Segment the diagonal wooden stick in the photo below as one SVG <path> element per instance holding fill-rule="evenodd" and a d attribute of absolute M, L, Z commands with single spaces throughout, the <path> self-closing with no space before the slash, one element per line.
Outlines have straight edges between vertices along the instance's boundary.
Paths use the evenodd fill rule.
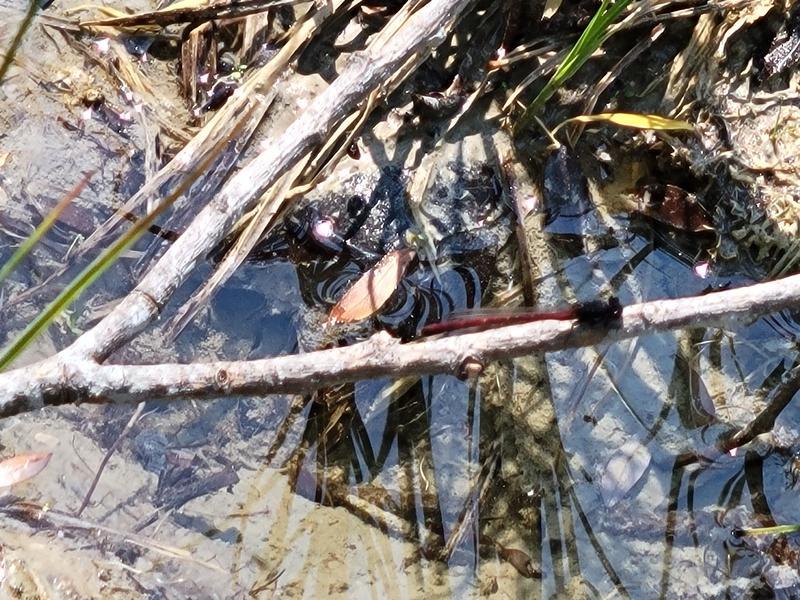
<path fill-rule="evenodd" d="M 321 142 L 338 122 L 349 114 L 376 89 L 412 58 L 427 55 L 443 41 L 462 11 L 470 4 L 472 0 L 433 0 L 408 17 L 403 26 L 382 46 L 371 45 L 367 50 L 354 54 L 340 76 L 288 127 L 283 135 L 238 172 L 223 188 L 217 196 L 195 219 L 189 227 L 131 293 L 96 326 L 63 352 L 64 358 L 71 361 L 90 360 L 101 361 L 144 329 L 159 313 L 162 307 L 194 268 L 220 240 L 241 215 L 303 155 Z"/>

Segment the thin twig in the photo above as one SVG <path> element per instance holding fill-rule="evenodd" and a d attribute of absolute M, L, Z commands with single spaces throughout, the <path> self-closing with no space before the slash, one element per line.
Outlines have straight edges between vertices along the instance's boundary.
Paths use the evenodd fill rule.
<path fill-rule="evenodd" d="M 146 404 L 145 402 L 140 402 L 122 431 L 106 453 L 99 466 L 92 482 L 81 505 L 75 513 L 75 517 L 80 517 L 82 513 L 88 505 L 95 490 L 101 476 L 109 460 L 140 417 Z"/>
<path fill-rule="evenodd" d="M 0 514 L 6 515 L 26 521 L 34 520 L 41 526 L 48 524 L 59 529 L 80 529 L 89 531 L 96 534 L 101 533 L 115 538 L 124 543 L 131 544 L 168 557 L 188 561 L 220 573 L 227 573 L 220 566 L 194 557 L 190 551 L 158 542 L 154 539 L 91 522 L 54 510 L 46 510 L 42 507 L 34 504 L 18 502 L 9 506 L 0 508 Z"/>

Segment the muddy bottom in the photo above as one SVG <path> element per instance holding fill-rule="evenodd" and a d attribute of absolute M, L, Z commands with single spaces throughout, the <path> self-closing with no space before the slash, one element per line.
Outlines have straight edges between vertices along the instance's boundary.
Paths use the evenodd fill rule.
<path fill-rule="evenodd" d="M 797 552 L 792 537 L 733 535 L 744 528 L 796 522 L 797 407 L 790 403 L 766 433 L 744 447 L 720 454 L 715 444 L 751 421 L 790 380 L 798 359 L 796 313 L 787 311 L 725 330 L 698 328 L 491 364 L 471 383 L 449 376 L 373 380 L 323 389 L 311 395 L 202 400 L 148 399 L 131 428 L 132 405 L 62 406 L 6 419 L 0 424 L 2 458 L 27 452 L 52 452 L 47 469 L 0 500 L 3 593 L 20 598 L 227 598 L 252 597 L 741 598 L 798 593 Z M 302 197 L 175 341 L 161 328 L 214 269 L 218 255 L 201 264 L 154 325 L 110 359 L 117 362 L 241 360 L 290 354 L 363 339 L 378 329 L 411 339 L 427 324 L 481 306 L 536 302 L 545 309 L 614 296 L 624 305 L 657 299 L 691 296 L 792 272 L 797 254 L 794 236 L 797 74 L 793 67 L 761 82 L 746 69 L 791 22 L 783 12 L 753 9 L 678 21 L 603 99 L 607 110 L 671 114 L 697 122 L 697 136 L 588 130 L 575 145 L 552 151 L 543 135 L 511 142 L 498 117 L 504 91 L 498 85 L 437 145 L 448 118 L 440 99 L 457 69 L 438 55 L 378 108 L 332 171 Z M 5 259 L 60 198 L 86 175 L 88 183 L 66 215 L 4 286 L 2 339 L 7 343 L 87 260 L 74 254 L 93 231 L 173 157 L 217 109 L 187 97 L 177 34 L 152 43 L 137 35 L 114 37 L 109 61 L 103 35 L 67 33 L 39 24 L 29 32 L 0 94 L 0 259 Z M 249 159 L 317 95 L 382 23 L 379 9 L 343 16 L 301 56 L 299 72 L 285 75 L 275 106 L 240 160 Z M 27 351 L 24 362 L 54 354 L 92 326 L 131 288 L 194 213 L 186 199 L 158 232 L 141 240 Z M 409 231 L 425 241 L 384 310 L 360 326 L 331 333 L 321 325 L 346 288 L 387 253 L 406 246 Z M 715 75 L 724 89 L 706 89 L 696 113 L 681 114 L 679 74 L 651 72 L 699 38 L 718 42 L 736 35 L 737 49 Z M 467 64 L 484 64 L 504 39 L 502 12 L 482 5 L 458 30 L 469 37 L 480 23 L 493 25 Z M 114 74 L 128 60 L 160 103 L 128 97 Z M 589 64 L 577 88 L 597 80 L 627 49 L 616 37 L 604 58 Z M 431 177 L 419 199 L 408 197 L 424 155 L 431 156 Z M 276 10 L 269 24 L 277 40 L 301 12 Z M 586 20 L 581 4 L 560 22 L 570 35 Z M 64 17 L 77 2 L 61 2 L 45 14 Z M 696 60 L 682 75 L 709 78 Z M 44 288 L 35 287 L 63 268 L 65 274 Z M 553 126 L 563 106 L 542 113 Z M 8 47 L 12 26 L 0 32 L 0 47 Z M 250 69 L 261 58 L 235 56 Z M 12 23 L 20 14 L 0 0 Z M 91 495 L 92 481 L 115 446 Z M 737 14 L 748 27 L 731 30 Z M 131 10 L 155 8 L 142 1 Z"/>

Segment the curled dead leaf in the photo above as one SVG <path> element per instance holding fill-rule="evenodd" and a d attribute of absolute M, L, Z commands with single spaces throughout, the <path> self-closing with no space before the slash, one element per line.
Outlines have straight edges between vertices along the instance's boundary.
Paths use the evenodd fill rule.
<path fill-rule="evenodd" d="M 713 222 L 711 217 L 696 197 L 680 187 L 670 184 L 648 184 L 641 187 L 638 193 L 637 210 L 642 214 L 680 230 L 697 233 L 713 231 Z"/>
<path fill-rule="evenodd" d="M 528 578 L 542 578 L 542 571 L 539 565 L 531 559 L 529 555 L 523 551 L 517 549 L 501 547 L 498 543 L 498 554 L 502 560 L 509 562 L 518 572 L 522 576 Z"/>
<path fill-rule="evenodd" d="M 331 311 L 329 317 L 329 323 L 350 323 L 367 318 L 375 314 L 390 298 L 404 276 L 408 266 L 416 255 L 414 249 L 402 248 L 388 253 L 372 268 L 365 272 L 345 293 Z"/>
<path fill-rule="evenodd" d="M 0 464 L 0 487 L 7 487 L 24 481 L 33 477 L 46 467 L 53 453 L 29 453 L 27 454 L 22 454 L 3 460 Z"/>

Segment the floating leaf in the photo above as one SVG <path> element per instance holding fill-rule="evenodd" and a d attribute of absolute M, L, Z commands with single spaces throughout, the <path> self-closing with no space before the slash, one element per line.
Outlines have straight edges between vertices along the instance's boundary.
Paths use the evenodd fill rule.
<path fill-rule="evenodd" d="M 358 321 L 370 317 L 378 311 L 392 295 L 405 274 L 407 267 L 415 256 L 415 250 L 405 248 L 390 252 L 381 259 L 373 268 L 365 272 L 347 291 L 331 311 L 328 322 L 335 323 L 348 323 Z"/>
<path fill-rule="evenodd" d="M 622 499 L 639 481 L 649 466 L 651 459 L 651 455 L 648 449 L 637 440 L 633 439 L 624 444 L 611 459 L 606 466 L 600 482 L 601 493 L 605 504 L 610 508 Z"/>
<path fill-rule="evenodd" d="M 48 463 L 52 455 L 51 453 L 30 453 L 15 456 L 7 459 L 0 462 L 0 487 L 7 487 L 24 481 L 33 477 L 43 470 Z"/>
<path fill-rule="evenodd" d="M 611 123 L 619 126 L 637 129 L 672 130 L 685 131 L 694 131 L 693 125 L 687 121 L 671 119 L 657 115 L 652 115 L 629 113 L 602 113 L 593 115 L 582 115 L 568 119 L 560 124 L 553 130 L 553 134 L 562 127 L 569 123 L 586 123 L 604 122 Z"/>
<path fill-rule="evenodd" d="M 640 213 L 677 229 L 696 233 L 713 231 L 713 222 L 709 214 L 698 200 L 696 196 L 677 186 L 670 184 L 648 184 L 641 187 L 638 191 L 637 208 Z"/>

